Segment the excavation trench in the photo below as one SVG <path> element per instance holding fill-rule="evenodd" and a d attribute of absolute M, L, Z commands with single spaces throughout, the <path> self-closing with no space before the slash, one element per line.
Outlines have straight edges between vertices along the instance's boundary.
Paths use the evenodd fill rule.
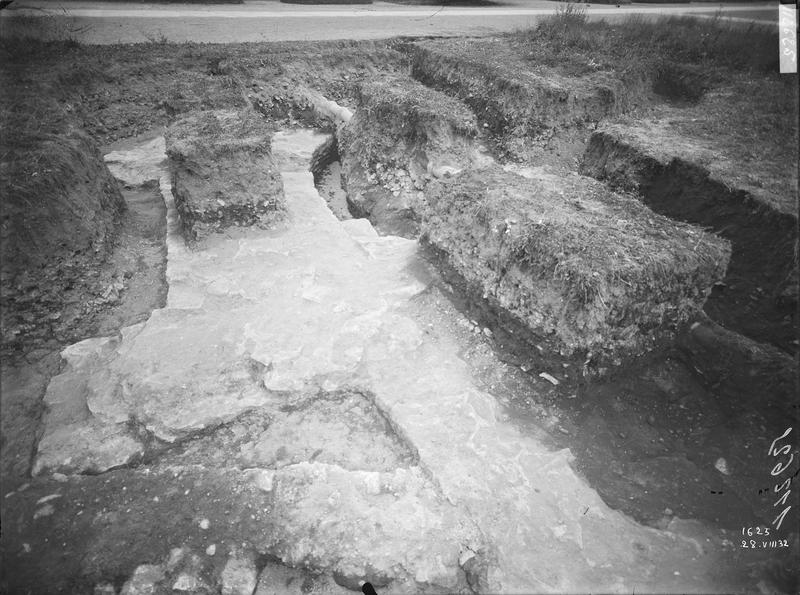
<path fill-rule="evenodd" d="M 774 345 L 791 354 L 797 353 L 797 218 L 790 208 L 770 203 L 770 199 L 761 197 L 752 189 L 732 188 L 695 163 L 677 158 L 656 157 L 636 136 L 636 129 L 626 134 L 613 129 L 592 134 L 581 164 L 581 171 L 607 181 L 617 187 L 636 191 L 645 203 L 656 212 L 712 230 L 732 243 L 731 259 L 724 280 L 716 285 L 705 306 L 706 314 L 725 327 L 762 343 Z"/>
<path fill-rule="evenodd" d="M 139 457 L 143 446 L 127 421 L 132 417 L 159 440 L 182 445 L 149 460 L 153 481 L 167 489 L 174 469 L 220 486 L 229 481 L 231 494 L 258 493 L 266 512 L 243 534 L 256 550 L 289 565 L 332 574 L 341 585 L 367 578 L 401 593 L 423 588 L 485 592 L 531 590 L 577 591 L 647 584 L 654 590 L 678 590 L 682 580 L 719 586 L 716 566 L 726 558 L 720 535 L 712 529 L 622 505 L 626 471 L 621 464 L 617 482 L 594 489 L 572 469 L 575 464 L 589 480 L 599 480 L 585 464 L 598 446 L 620 458 L 604 432 L 643 413 L 627 409 L 611 423 L 604 408 L 617 407 L 615 390 L 582 389 L 568 406 L 548 382 L 497 359 L 502 341 L 454 308 L 435 269 L 426 263 L 415 240 L 379 235 L 365 219 L 338 220 L 315 188 L 336 163 L 330 138 L 305 130 L 281 131 L 272 138 L 272 157 L 283 181 L 288 221 L 268 230 L 228 228 L 188 248 L 180 236 L 170 177 L 161 165 L 155 168 L 168 209 L 168 303 L 144 323 L 123 329 L 117 338 L 87 340 L 64 351 L 68 366 L 51 381 L 46 401 L 50 405 L 35 464 L 36 474 L 96 472 Z M 676 377 L 663 367 L 647 371 L 648 382 L 667 390 Z M 713 566 L 697 558 L 692 544 L 701 535 L 715 553 Z M 605 424 L 606 430 L 591 433 L 593 446 L 579 438 L 578 423 Z M 609 507 L 607 502 L 661 528 L 647 528 Z M 683 508 L 668 495 L 675 514 L 703 517 L 696 508 Z M 348 448 L 361 443 L 368 459 L 348 456 Z M 120 164 L 141 159 L 142 151 L 119 156 Z M 731 568 L 731 588 L 746 579 Z M 88 417 L 74 418 L 75 406 L 88 407 Z M 228 470 L 232 460 L 245 469 L 237 474 Z M 294 445 L 291 435 L 309 437 Z M 239 510 L 234 497 L 225 507 Z M 672 568 L 693 569 L 678 576 Z"/>
<path fill-rule="evenodd" d="M 617 369 L 608 379 L 594 380 L 587 376 L 583 361 L 559 355 L 557 345 L 521 324 L 493 298 L 488 299 L 479 284 L 469 281 L 450 264 L 446 254 L 426 243 L 421 254 L 435 272 L 433 284 L 466 319 L 466 329 L 512 371 L 501 380 L 485 372 L 476 375 L 509 410 L 515 421 L 553 446 L 569 447 L 577 457 L 576 466 L 610 505 L 650 525 L 665 526 L 672 514 L 734 528 L 739 516 L 757 514 L 763 495 L 747 486 L 747 481 L 722 478 L 714 465 L 721 456 L 747 478 L 763 474 L 746 451 L 760 439 L 739 420 L 759 418 L 759 426 L 779 431 L 787 416 L 795 414 L 789 406 L 794 387 L 783 357 L 708 322 L 684 334 L 677 345 Z M 342 195 L 341 164 L 335 142 L 323 145 L 314 162 L 316 184 L 322 196 Z M 543 371 L 560 382 L 556 387 L 540 376 Z M 379 188 L 388 203 L 393 197 L 391 190 Z M 752 394 L 760 389 L 766 396 L 754 402 Z M 380 228 L 384 223 L 378 214 L 371 219 Z"/>
<path fill-rule="evenodd" d="M 423 256 L 436 272 L 434 284 L 466 319 L 466 330 L 480 336 L 492 353 L 512 371 L 500 380 L 490 374 L 478 375 L 528 432 L 544 434 L 551 445 L 568 447 L 577 456 L 576 466 L 608 504 L 654 526 L 667 526 L 671 515 L 704 520 L 734 530 L 741 515 L 758 515 L 765 505 L 764 493 L 749 487 L 749 482 L 770 483 L 749 450 L 761 441 L 760 432 L 781 434 L 788 418 L 794 417 L 795 362 L 769 344 L 760 344 L 736 332 L 740 327 L 723 328 L 701 314 L 689 319 L 670 339 L 651 352 L 600 371 L 585 354 L 565 355 L 558 342 L 521 322 L 501 294 L 493 294 L 480 279 L 468 278 L 449 254 L 429 240 L 436 228 L 422 222 Z M 448 172 L 438 180 L 418 164 L 453 166 L 453 178 L 473 169 L 491 166 L 487 153 L 468 149 L 480 146 L 480 136 L 462 128 L 460 134 L 428 119 L 427 105 L 448 105 L 446 119 L 466 121 L 470 116 L 449 97 L 412 83 L 414 102 L 410 105 L 392 81 L 362 93 L 363 111 L 358 109 L 336 152 L 329 151 L 316 175 L 322 193 L 333 178 L 323 164 L 335 159 L 334 172 L 344 171 L 349 204 L 356 206 L 355 215 L 369 217 L 379 231 L 389 229 L 416 237 L 427 206 L 413 198 L 420 187 L 430 203 L 430 188 L 445 186 L 452 175 Z M 739 270 L 743 252 L 757 262 L 766 252 L 743 236 L 720 229 L 733 243 L 732 269 Z M 654 204 L 653 208 L 673 218 L 694 221 L 708 227 L 726 228 L 713 218 L 729 212 L 722 206 L 702 220 L 674 205 L 667 211 Z M 712 318 L 724 323 L 736 317 L 736 310 L 717 298 L 723 283 L 718 283 L 706 307 Z M 504 170 L 535 179 L 550 179 L 551 171 L 546 167 L 507 165 Z M 578 172 L 560 172 L 565 187 L 574 187 Z M 719 460 L 737 469 L 733 476 L 719 472 Z M 769 264 L 785 273 L 792 266 L 779 262 Z M 776 234 L 776 247 L 786 252 L 781 234 Z M 397 225 L 397 214 L 407 217 L 408 226 Z M 411 110 L 408 122 L 399 116 L 405 108 Z M 688 252 L 697 251 L 697 240 L 688 244 Z M 465 229 L 475 226 L 473 221 L 460 222 Z M 595 186 L 587 180 L 584 187 L 595 193 Z M 460 224 L 438 221 L 439 228 Z M 583 153 L 583 147 L 572 148 L 576 157 Z M 657 217 L 645 208 L 643 217 Z M 744 421 L 758 419 L 757 427 Z M 685 183 L 679 176 L 672 186 Z M 580 195 L 567 197 L 580 203 Z M 655 234 L 673 233 L 665 228 Z"/>
<path fill-rule="evenodd" d="M 347 220 L 360 215 L 351 213 L 351 206 L 348 202 L 342 179 L 342 169 L 336 136 L 331 134 L 331 138 L 316 150 L 312 160 L 311 169 L 314 179 L 315 186 L 320 194 L 324 199 L 334 215 L 340 220 Z"/>
<path fill-rule="evenodd" d="M 147 312 L 121 310 L 96 336 L 56 352 L 36 376 L 12 379 L 19 391 L 45 395 L 42 428 L 30 428 L 33 477 L 3 497 L 3 517 L 21 520 L 4 535 L 4 552 L 18 552 L 26 576 L 11 577 L 11 586 L 61 588 L 50 576 L 70 577 L 66 589 L 89 591 L 102 580 L 119 587 L 142 569 L 168 591 L 195 578 L 217 588 L 224 560 L 250 560 L 268 587 L 301 578 L 303 591 L 342 593 L 366 579 L 389 592 L 668 592 L 793 590 L 784 571 L 791 549 L 743 553 L 734 547 L 743 524 L 767 526 L 773 519 L 772 476 L 762 453 L 796 415 L 792 338 L 797 320 L 785 320 L 792 297 L 789 219 L 755 216 L 781 233 L 750 232 L 750 202 L 730 213 L 723 190 L 681 159 L 641 169 L 641 154 L 616 159 L 607 146 L 593 152 L 591 127 L 626 110 L 619 81 L 600 72 L 578 79 L 544 69 L 519 68 L 504 40 L 431 40 L 403 44 L 412 72 L 377 72 L 337 89 L 360 106 L 355 115 L 300 84 L 289 99 L 253 82 L 240 111 L 238 80 L 234 99 L 192 104 L 227 106 L 223 111 L 166 110 L 174 121 L 163 138 L 127 142 L 105 160 L 129 199 L 159 203 L 142 225 L 152 263 L 134 271 L 153 286 Z M 679 106 L 699 100 L 696 73 L 680 68 L 662 73 L 653 90 Z M 617 194 L 614 176 L 633 172 L 636 184 Z M 763 308 L 762 293 L 780 299 L 783 310 Z"/>

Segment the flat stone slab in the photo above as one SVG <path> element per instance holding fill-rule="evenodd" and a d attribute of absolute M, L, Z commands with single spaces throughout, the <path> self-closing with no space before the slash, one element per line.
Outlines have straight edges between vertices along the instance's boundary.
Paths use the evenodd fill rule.
<path fill-rule="evenodd" d="M 104 415 L 92 410 L 89 404 L 94 396 L 93 387 L 98 385 L 103 377 L 102 369 L 113 355 L 120 342 L 120 337 L 88 339 L 66 348 L 61 355 L 67 365 L 62 373 L 52 378 L 48 386 L 44 399 L 46 410 L 44 418 L 44 432 L 38 443 L 32 474 L 37 475 L 48 472 L 77 473 L 97 473 L 124 466 L 136 460 L 144 454 L 144 444 L 140 437 L 127 425 L 128 417 L 123 411 L 121 415 Z"/>
<path fill-rule="evenodd" d="M 284 217 L 285 207 L 282 183 L 271 158 L 270 139 L 273 132 L 256 113 L 249 111 L 216 110 L 191 113 L 171 126 L 166 133 L 166 146 L 170 164 L 176 206 L 186 239 L 199 240 L 211 233 L 233 226 L 255 226 L 268 228 Z"/>
<path fill-rule="evenodd" d="M 657 215 L 631 196 L 614 193 L 597 181 L 577 175 L 555 176 L 542 169 L 523 170 L 521 175 L 495 167 L 463 173 L 450 181 L 444 180 L 431 185 L 426 193 L 427 208 L 423 216 L 423 230 L 429 243 L 446 254 L 452 267 L 491 300 L 542 339 L 552 338 L 563 355 L 582 353 L 589 359 L 617 362 L 624 356 L 639 355 L 652 348 L 702 306 L 713 284 L 723 278 L 731 251 L 728 242 L 694 227 Z"/>

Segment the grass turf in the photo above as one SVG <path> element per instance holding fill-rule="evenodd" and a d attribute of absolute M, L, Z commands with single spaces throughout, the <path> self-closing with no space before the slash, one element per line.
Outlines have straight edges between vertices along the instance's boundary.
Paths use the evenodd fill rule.
<path fill-rule="evenodd" d="M 450 263 L 460 275 L 541 337 L 555 337 L 559 349 L 567 356 L 580 351 L 596 361 L 614 361 L 626 355 L 640 355 L 700 309 L 713 284 L 723 278 L 730 254 L 729 242 L 691 226 L 657 215 L 632 196 L 611 192 L 602 183 L 577 175 L 562 177 L 538 171 L 528 178 L 495 167 L 462 173 L 453 179 L 433 182 L 426 191 L 427 207 L 423 214 L 423 233 L 429 243 L 447 254 Z"/>

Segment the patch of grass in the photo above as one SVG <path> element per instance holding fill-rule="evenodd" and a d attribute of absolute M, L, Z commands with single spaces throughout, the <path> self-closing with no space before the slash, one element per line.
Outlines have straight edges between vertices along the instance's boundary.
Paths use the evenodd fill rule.
<path fill-rule="evenodd" d="M 541 21 L 536 28 L 518 33 L 513 37 L 520 52 L 534 62 L 563 69 L 572 74 L 583 74 L 599 70 L 618 71 L 624 78 L 647 77 L 659 72 L 666 64 L 686 64 L 709 68 L 720 67 L 740 72 L 769 73 L 778 72 L 777 30 L 758 24 L 744 25 L 718 19 L 699 19 L 683 16 L 664 17 L 652 20 L 640 15 L 633 15 L 622 23 L 610 24 L 603 21 L 587 21 L 585 11 L 576 4 L 566 4 L 561 7 L 555 15 Z"/>

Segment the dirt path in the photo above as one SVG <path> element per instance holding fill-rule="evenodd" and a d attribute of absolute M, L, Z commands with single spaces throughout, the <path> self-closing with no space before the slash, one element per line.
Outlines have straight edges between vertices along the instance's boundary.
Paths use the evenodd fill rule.
<path fill-rule="evenodd" d="M 241 6 L 151 5 L 115 3 L 64 2 L 54 9 L 50 3 L 28 0 L 0 13 L 0 31 L 3 35 L 27 33 L 48 38 L 66 37 L 93 44 L 134 43 L 164 40 L 176 42 L 196 41 L 218 43 L 268 41 L 354 39 L 379 39 L 397 36 L 435 35 L 440 36 L 481 35 L 514 30 L 535 24 L 538 18 L 553 14 L 556 6 L 547 0 L 528 2 L 517 0 L 490 7 L 412 7 L 380 2 L 367 6 L 313 7 L 272 2 L 248 2 Z M 657 15 L 697 14 L 708 18 L 710 5 L 648 5 L 592 6 L 587 11 L 591 17 L 611 20 L 632 14 Z M 777 22 L 777 11 L 772 4 L 755 5 L 719 4 L 712 7 L 724 15 L 736 18 L 739 14 L 765 22 Z"/>

